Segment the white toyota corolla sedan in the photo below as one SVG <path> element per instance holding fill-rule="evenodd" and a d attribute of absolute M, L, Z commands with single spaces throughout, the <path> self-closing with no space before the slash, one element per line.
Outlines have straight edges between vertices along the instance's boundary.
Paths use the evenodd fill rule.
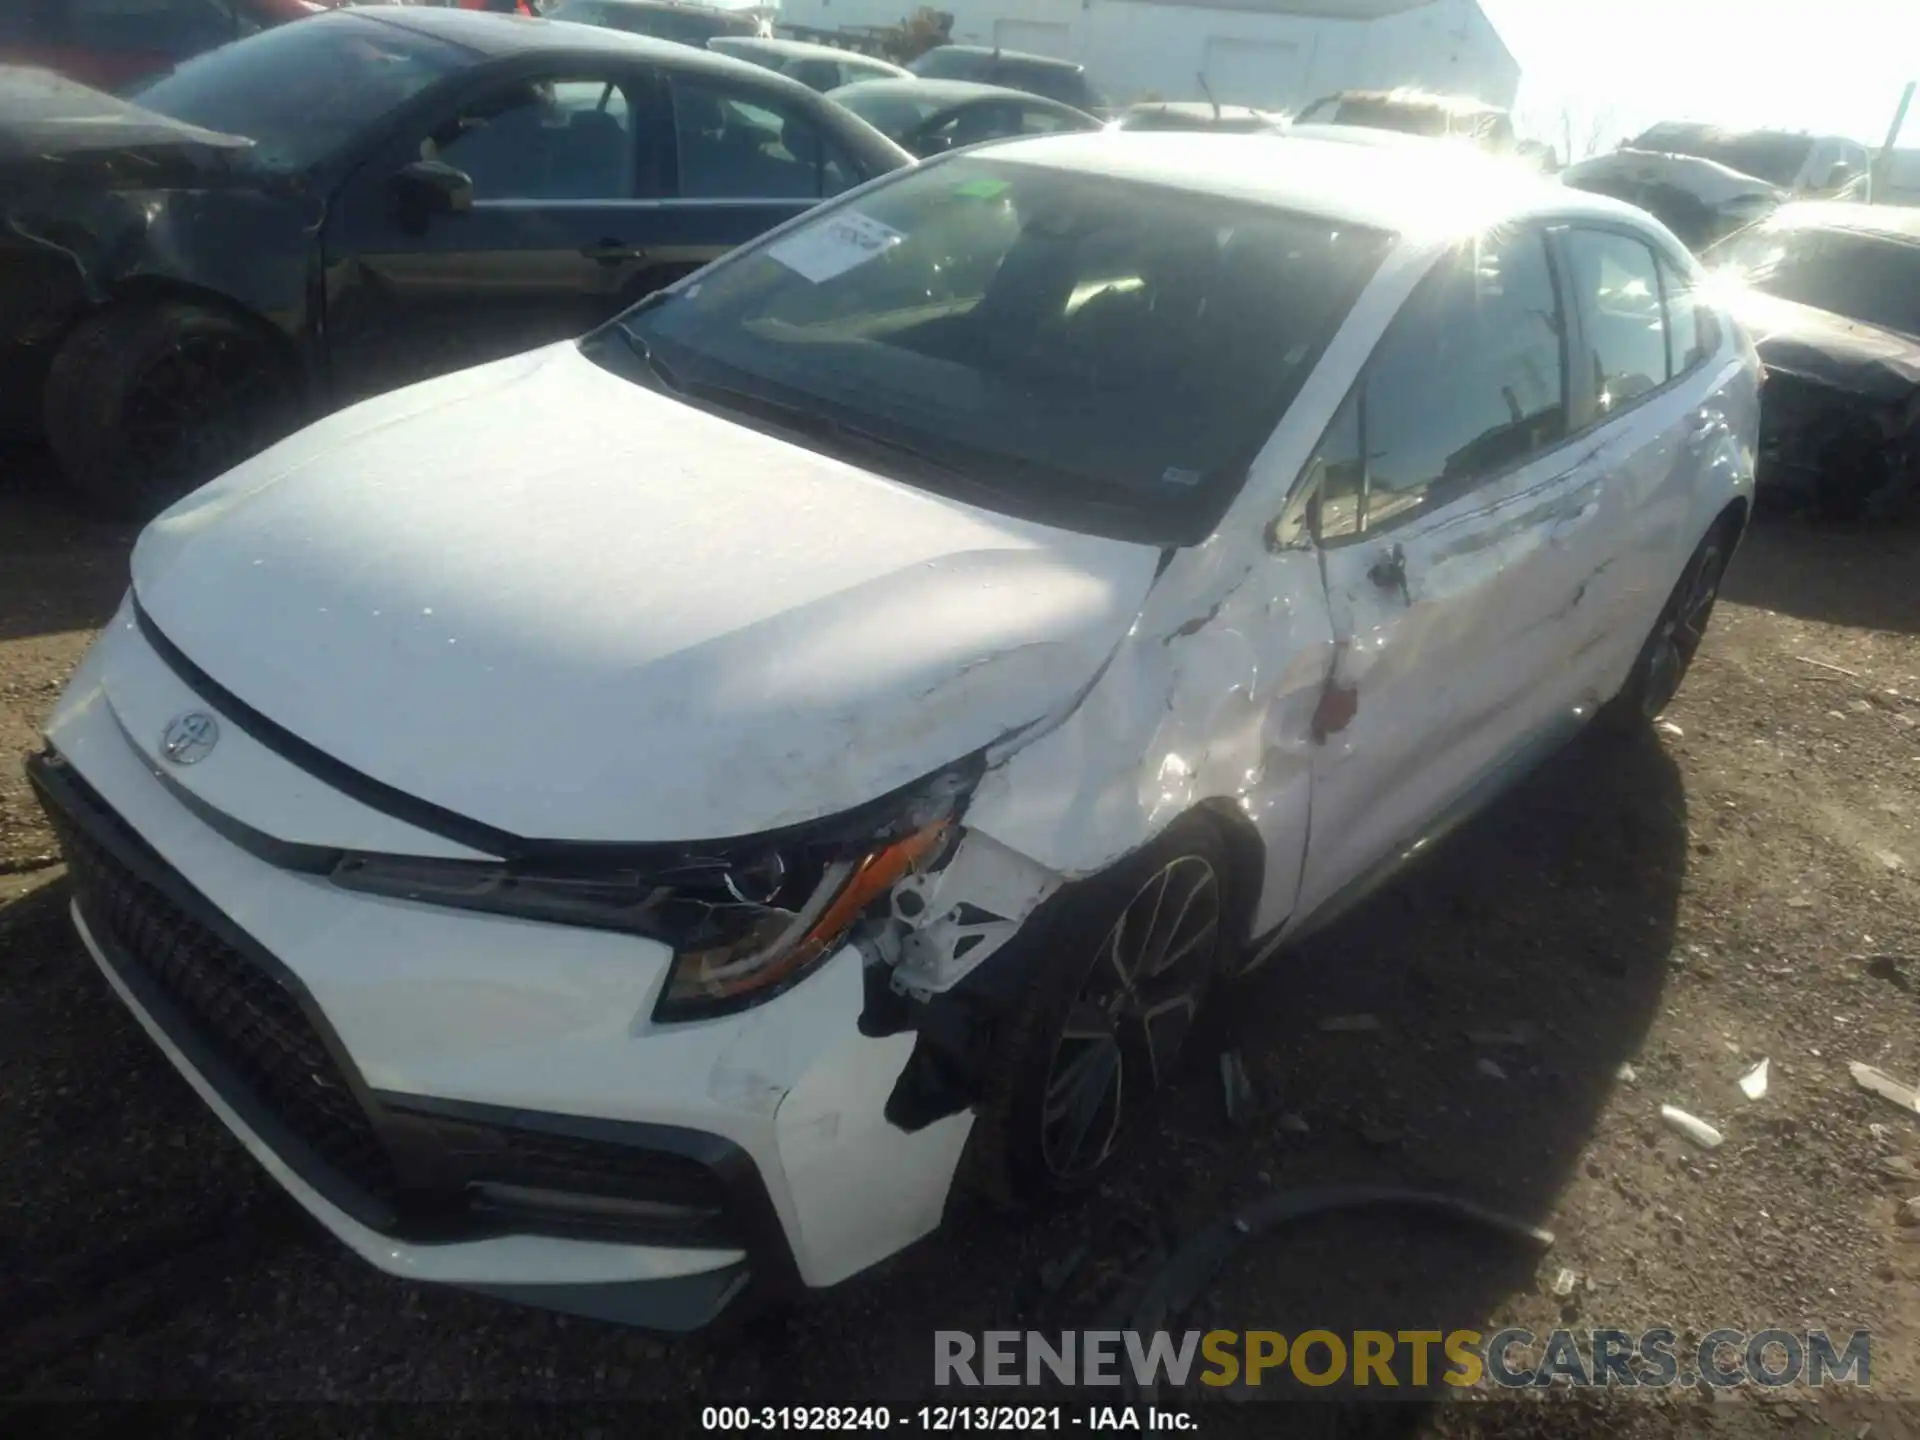
<path fill-rule="evenodd" d="M 649 299 L 591 336 L 411 387 L 330 417 L 238 467 L 155 521 L 134 551 L 132 590 L 68 688 L 31 770 L 72 864 L 75 925 L 113 989 L 200 1095 L 282 1185 L 353 1250 L 392 1274 L 663 1328 L 698 1326 L 748 1287 L 786 1294 L 839 1281 L 935 1229 L 957 1181 L 1020 1201 L 1099 1175 L 1137 1104 L 1167 1078 L 1208 992 L 1277 954 L 1590 719 L 1644 724 L 1679 686 L 1750 508 L 1759 365 L 1744 337 L 1696 293 L 1695 262 L 1647 215 L 1464 155 L 1296 138 L 1092 133 L 959 152 L 852 192 Z"/>

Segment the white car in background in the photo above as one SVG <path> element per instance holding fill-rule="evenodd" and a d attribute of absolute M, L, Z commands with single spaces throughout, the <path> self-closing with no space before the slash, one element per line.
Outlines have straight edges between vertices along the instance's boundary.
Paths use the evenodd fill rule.
<path fill-rule="evenodd" d="M 393 1274 L 656 1327 L 698 1326 L 753 1282 L 777 1293 L 834 1284 L 936 1229 L 957 1175 L 1016 1200 L 1079 1187 L 1103 1171 L 1134 1105 L 1166 1079 L 1208 991 L 1268 959 L 1597 713 L 1640 723 L 1680 685 L 1751 502 L 1758 363 L 1733 326 L 1695 295 L 1695 262 L 1646 215 L 1485 161 L 1289 137 L 1095 133 L 1012 142 L 931 162 L 859 189 L 706 268 L 588 337 L 401 390 L 318 422 L 184 500 L 143 533 L 127 599 L 59 702 L 33 773 L 72 863 L 75 924 L 114 989 L 203 1098 L 296 1199 L 361 1256 Z"/>

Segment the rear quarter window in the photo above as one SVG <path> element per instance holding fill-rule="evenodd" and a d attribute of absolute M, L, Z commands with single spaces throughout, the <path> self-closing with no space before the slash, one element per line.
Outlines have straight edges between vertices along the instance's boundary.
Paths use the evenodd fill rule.
<path fill-rule="evenodd" d="M 1664 255 L 1657 257 L 1667 319 L 1671 373 L 1679 375 L 1706 361 L 1718 350 L 1720 339 L 1719 325 L 1711 309 L 1700 295 L 1693 275 Z"/>

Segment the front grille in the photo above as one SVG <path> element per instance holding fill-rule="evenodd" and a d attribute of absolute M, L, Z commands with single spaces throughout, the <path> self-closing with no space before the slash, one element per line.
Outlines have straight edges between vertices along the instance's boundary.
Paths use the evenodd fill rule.
<path fill-rule="evenodd" d="M 132 871 L 56 808 L 49 806 L 83 914 L 193 1022 L 200 1041 L 243 1077 L 257 1099 L 337 1173 L 373 1196 L 391 1205 L 399 1189 L 393 1164 L 349 1086 L 291 992 Z"/>
<path fill-rule="evenodd" d="M 63 762 L 49 755 L 29 760 L 28 771 L 65 853 L 78 907 L 118 973 L 251 1128 L 315 1188 L 370 1226 L 426 1244 L 516 1233 L 550 1233 L 635 1243 L 754 1250 L 783 1284 L 791 1282 L 791 1256 L 761 1179 L 742 1150 L 720 1137 L 674 1127 L 580 1120 L 469 1103 L 364 1091 L 335 1063 L 321 1017 L 310 1012 L 296 982 L 282 979 L 274 961 L 237 934 L 229 940 L 222 919 Z"/>
<path fill-rule="evenodd" d="M 1875 426 L 1865 404 L 1828 387 L 1787 372 L 1770 372 L 1766 381 L 1760 438 L 1761 457 L 1779 468 L 1817 474 L 1834 462 L 1849 440 L 1871 442 Z"/>

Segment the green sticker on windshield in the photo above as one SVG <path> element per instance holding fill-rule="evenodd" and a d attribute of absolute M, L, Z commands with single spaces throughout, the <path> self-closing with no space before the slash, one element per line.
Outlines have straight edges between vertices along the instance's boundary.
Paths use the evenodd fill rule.
<path fill-rule="evenodd" d="M 962 197 L 987 199 L 997 197 L 1010 187 L 1007 180 L 990 177 L 979 177 L 956 186 L 953 193 Z"/>

